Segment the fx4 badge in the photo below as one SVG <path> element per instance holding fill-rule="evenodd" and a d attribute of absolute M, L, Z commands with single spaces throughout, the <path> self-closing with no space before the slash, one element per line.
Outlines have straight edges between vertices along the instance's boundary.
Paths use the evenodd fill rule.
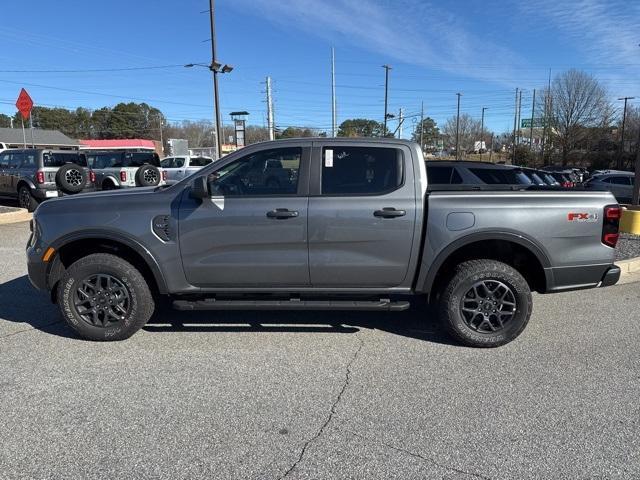
<path fill-rule="evenodd" d="M 598 213 L 568 213 L 568 221 L 573 222 L 582 222 L 593 223 L 598 221 Z"/>

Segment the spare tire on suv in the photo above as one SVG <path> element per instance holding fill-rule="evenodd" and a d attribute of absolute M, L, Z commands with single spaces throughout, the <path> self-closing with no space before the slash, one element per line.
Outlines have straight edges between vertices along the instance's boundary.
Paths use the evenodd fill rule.
<path fill-rule="evenodd" d="M 153 165 L 146 164 L 138 168 L 135 176 L 135 180 L 137 185 L 142 187 L 155 186 L 159 184 L 161 179 L 161 175 L 159 169 Z"/>
<path fill-rule="evenodd" d="M 57 172 L 55 178 L 58 188 L 64 192 L 71 194 L 78 193 L 84 189 L 87 179 L 87 174 L 84 168 L 74 163 L 67 163 L 60 167 Z"/>

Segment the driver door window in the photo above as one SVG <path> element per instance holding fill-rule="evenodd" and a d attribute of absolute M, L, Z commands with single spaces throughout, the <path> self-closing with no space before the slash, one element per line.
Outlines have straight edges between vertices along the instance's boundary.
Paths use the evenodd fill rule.
<path fill-rule="evenodd" d="M 302 153 L 302 147 L 289 147 L 257 152 L 241 158 L 222 167 L 209 176 L 209 189 L 212 196 L 279 196 L 296 195 L 298 188 L 299 171 Z"/>

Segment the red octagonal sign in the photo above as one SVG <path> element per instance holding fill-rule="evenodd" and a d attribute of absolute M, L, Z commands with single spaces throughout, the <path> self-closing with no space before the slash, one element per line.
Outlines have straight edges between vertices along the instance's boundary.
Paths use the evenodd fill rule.
<path fill-rule="evenodd" d="M 33 106 L 33 102 L 31 98 L 27 92 L 23 87 L 16 102 L 16 106 L 18 110 L 21 114 L 24 119 L 28 119 Z"/>

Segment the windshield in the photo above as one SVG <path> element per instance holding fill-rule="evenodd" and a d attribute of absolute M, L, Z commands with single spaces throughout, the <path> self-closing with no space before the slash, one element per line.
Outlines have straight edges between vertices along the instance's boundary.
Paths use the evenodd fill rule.
<path fill-rule="evenodd" d="M 43 167 L 60 167 L 68 163 L 73 163 L 85 167 L 87 166 L 87 160 L 85 155 L 75 152 L 63 152 L 65 153 L 57 152 L 45 152 L 43 155 Z"/>

